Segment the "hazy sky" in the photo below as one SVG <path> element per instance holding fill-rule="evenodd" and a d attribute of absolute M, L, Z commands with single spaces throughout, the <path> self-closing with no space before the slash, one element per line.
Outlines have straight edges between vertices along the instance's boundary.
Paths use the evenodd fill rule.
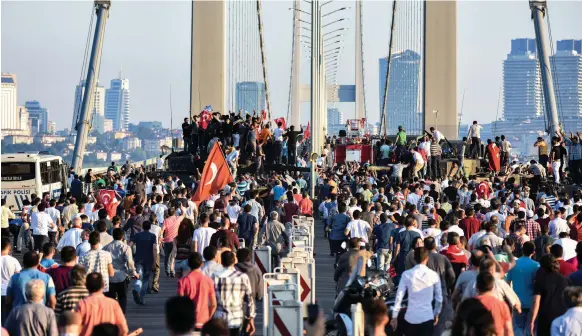
<path fill-rule="evenodd" d="M 172 88 L 172 105 L 174 113 L 174 128 L 189 109 L 190 39 L 190 1 L 113 1 L 110 17 L 106 29 L 99 84 L 109 88 L 109 81 L 117 76 L 122 66 L 124 76 L 130 79 L 131 99 L 131 122 L 142 120 L 160 120 L 168 127 L 170 123 L 170 84 Z M 73 112 L 74 90 L 80 78 L 87 33 L 92 12 L 92 1 L 1 1 L 1 71 L 17 74 L 19 85 L 18 98 L 21 105 L 27 100 L 38 100 L 51 111 L 49 119 L 55 121 L 59 129 L 70 127 Z M 510 39 L 535 36 L 527 0 L 515 1 L 458 1 L 458 85 L 459 109 L 464 92 L 463 120 L 492 121 L 496 116 L 499 92 L 502 82 L 502 63 L 510 49 Z M 285 116 L 287 112 L 292 36 L 292 1 L 263 1 L 265 38 L 273 116 Z M 377 122 L 379 93 L 378 59 L 387 55 L 392 1 L 366 1 L 363 5 L 365 80 L 369 118 Z M 549 1 L 553 39 L 582 38 L 582 1 Z M 353 7 L 344 14 L 350 19 L 339 24 L 351 28 L 345 33 L 338 84 L 349 84 L 354 82 L 354 36 L 353 1 L 339 1 L 328 8 Z M 309 70 L 308 60 L 303 56 L 302 79 L 307 83 Z M 344 103 L 339 106 L 349 118 L 353 112 L 353 104 Z"/>

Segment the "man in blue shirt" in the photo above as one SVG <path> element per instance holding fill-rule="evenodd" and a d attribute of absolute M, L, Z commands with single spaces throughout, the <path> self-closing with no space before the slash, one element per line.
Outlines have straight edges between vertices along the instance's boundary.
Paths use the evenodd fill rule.
<path fill-rule="evenodd" d="M 275 185 L 272 190 L 271 193 L 273 195 L 273 199 L 274 201 L 279 200 L 281 200 L 281 198 L 285 193 L 286 190 L 285 189 L 282 185 L 281 181 L 277 180 Z"/>
<path fill-rule="evenodd" d="M 392 232 L 395 230 L 396 226 L 394 223 L 388 221 L 388 216 L 383 213 L 380 216 L 380 223 L 374 227 L 373 232 L 376 238 L 376 252 L 378 260 L 378 269 L 387 272 L 390 265 L 391 260 L 392 244 Z"/>
<path fill-rule="evenodd" d="M 135 246 L 135 253 L 134 257 L 136 272 L 139 275 L 134 284 L 134 288 L 132 292 L 135 302 L 140 305 L 144 305 L 144 298 L 147 292 L 147 291 L 154 267 L 154 260 L 156 260 L 158 252 L 156 235 L 150 232 L 151 226 L 151 222 L 145 220 L 142 225 L 143 231 L 133 235 L 131 241 Z"/>
<path fill-rule="evenodd" d="M 41 279 L 45 284 L 46 288 L 43 303 L 48 307 L 54 309 L 56 305 L 56 293 L 54 283 L 51 277 L 47 274 L 39 271 L 38 267 L 40 260 L 39 254 L 33 251 L 30 251 L 23 255 L 23 263 L 24 269 L 19 273 L 15 274 L 11 277 L 6 290 L 6 306 L 15 308 L 24 304 L 28 301 L 27 300 L 25 291 L 26 283 L 34 279 Z"/>
<path fill-rule="evenodd" d="M 258 232 L 258 227 L 259 227 L 257 218 L 251 214 L 252 207 L 251 204 L 246 204 L 243 208 L 244 212 L 239 215 L 237 219 L 238 231 L 238 237 L 243 238 L 245 242 L 245 246 L 252 249 L 254 245 L 254 237 L 256 232 Z"/>
<path fill-rule="evenodd" d="M 347 210 L 347 205 L 341 201 L 338 205 L 338 213 L 333 215 L 329 218 L 330 226 L 331 230 L 329 236 L 331 254 L 332 252 L 335 256 L 335 264 L 337 265 L 340 256 L 345 252 L 345 248 L 342 247 L 342 243 L 347 242 L 347 238 L 345 234 L 345 230 L 348 224 L 352 219 L 346 214 Z"/>
<path fill-rule="evenodd" d="M 524 242 L 522 249 L 522 257 L 518 258 L 514 267 L 508 272 L 506 277 L 508 282 L 512 285 L 513 289 L 521 302 L 522 309 L 521 313 L 514 312 L 513 317 L 513 321 L 514 331 L 516 335 L 525 335 L 529 330 L 531 316 L 530 311 L 534 293 L 534 282 L 536 274 L 540 266 L 538 262 L 532 260 L 532 257 L 535 253 L 535 245 L 531 242 Z"/>

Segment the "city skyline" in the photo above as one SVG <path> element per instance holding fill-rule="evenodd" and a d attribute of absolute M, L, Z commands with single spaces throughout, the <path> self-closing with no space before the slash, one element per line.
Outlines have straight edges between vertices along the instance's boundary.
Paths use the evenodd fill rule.
<path fill-rule="evenodd" d="M 105 35 L 104 50 L 100 78 L 114 78 L 122 61 L 128 78 L 132 78 L 132 110 L 137 111 L 129 121 L 148 120 L 160 120 L 169 125 L 169 88 L 171 84 L 175 115 L 186 114 L 189 108 L 189 54 L 190 4 L 186 2 L 118 2 L 113 7 Z M 65 92 L 79 82 L 79 69 L 82 62 L 89 15 L 92 5 L 88 2 L 2 2 L 2 45 L 3 71 L 18 74 L 22 79 L 19 102 L 35 99 L 42 102 L 59 121 L 72 118 L 73 97 Z M 507 55 L 507 47 L 511 38 L 533 35 L 533 26 L 527 4 L 502 1 L 495 2 L 461 1 L 458 5 L 459 107 L 463 104 L 463 122 L 477 118 L 488 122 L 494 118 L 503 73 L 500 65 Z M 285 116 L 287 112 L 288 75 L 290 60 L 292 12 L 287 10 L 293 4 L 290 0 L 264 3 L 264 23 L 273 116 Z M 378 93 L 374 89 L 378 82 L 378 59 L 387 54 L 391 2 L 368 2 L 363 3 L 364 32 L 365 78 L 369 116 L 379 116 Z M 582 25 L 575 13 L 582 13 L 582 2 L 553 1 L 549 6 L 553 19 L 553 39 L 580 38 L 574 33 L 582 31 Z M 342 70 L 338 72 L 338 83 L 345 84 L 353 83 L 352 29 L 346 32 L 345 51 L 342 56 Z M 303 60 L 301 82 L 306 83 L 308 79 L 308 64 Z M 354 107 L 339 105 L 346 117 L 350 119 Z M 492 26 L 488 23 L 491 15 L 496 15 L 496 25 Z M 42 57 L 35 56 L 38 49 L 45 51 Z M 12 26 L 25 27 L 27 29 L 7 29 Z M 339 1 L 339 6 L 353 3 Z M 156 24 L 151 26 L 154 11 Z"/>

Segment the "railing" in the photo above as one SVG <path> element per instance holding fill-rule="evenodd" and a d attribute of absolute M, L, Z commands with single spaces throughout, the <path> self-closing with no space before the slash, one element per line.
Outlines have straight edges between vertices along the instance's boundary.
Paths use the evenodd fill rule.
<path fill-rule="evenodd" d="M 144 166 L 146 171 L 146 172 L 151 171 L 156 169 L 157 165 L 157 161 L 159 157 L 158 156 L 152 158 L 140 161 L 133 162 L 129 163 L 133 166 Z M 101 174 L 106 173 L 109 167 L 110 166 L 106 166 L 104 167 L 91 167 L 83 168 L 81 171 L 81 175 L 85 175 L 87 173 L 88 169 L 92 169 L 93 174 Z M 163 155 L 162 158 L 164 161 L 167 155 Z M 118 168 L 121 168 L 122 165 L 117 165 Z"/>

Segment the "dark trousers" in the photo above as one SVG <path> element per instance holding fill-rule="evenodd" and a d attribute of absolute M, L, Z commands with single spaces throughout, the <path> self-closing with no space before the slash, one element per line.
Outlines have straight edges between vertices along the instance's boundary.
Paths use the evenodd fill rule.
<path fill-rule="evenodd" d="M 4 237 L 8 237 L 10 236 L 10 232 L 9 228 L 1 228 L 1 235 L 4 239 Z"/>
<path fill-rule="evenodd" d="M 335 255 L 335 263 L 336 265 L 339 259 L 339 257 L 346 251 L 341 246 L 344 241 L 345 240 L 330 240 L 332 239 L 329 240 L 330 244 L 330 252 Z"/>
<path fill-rule="evenodd" d="M 402 320 L 402 331 L 403 335 L 407 336 L 426 335 L 432 335 L 434 328 L 434 320 L 430 320 L 423 323 L 417 324 L 412 324 L 405 321 L 407 320 Z"/>
<path fill-rule="evenodd" d="M 275 141 L 274 144 L 275 163 L 276 164 L 281 164 L 282 154 L 282 142 L 280 141 Z"/>
<path fill-rule="evenodd" d="M 164 260 L 165 270 L 167 274 L 169 273 L 173 273 L 174 269 L 173 260 L 171 260 L 170 261 L 173 248 L 173 243 L 163 243 L 164 255 Z M 158 264 L 159 266 L 159 262 L 158 260 Z M 158 277 L 159 279 L 159 274 Z"/>
<path fill-rule="evenodd" d="M 198 152 L 199 142 L 199 135 L 197 134 L 193 134 L 191 137 L 191 147 L 190 152 L 195 154 Z"/>
<path fill-rule="evenodd" d="M 113 283 L 114 282 L 109 282 L 109 292 L 105 292 L 105 296 L 117 300 L 122 310 L 125 315 L 127 304 L 127 293 L 129 281 L 127 279 L 126 281 Z"/>
<path fill-rule="evenodd" d="M 159 290 L 159 286 L 160 266 L 160 258 L 159 253 L 154 261 L 153 270 L 153 278 L 150 284 L 150 289 L 155 290 L 155 291 Z"/>
<path fill-rule="evenodd" d="M 539 162 L 543 167 L 547 169 L 547 166 L 549 158 L 547 154 L 543 154 L 545 155 L 539 155 Z"/>
<path fill-rule="evenodd" d="M 441 178 L 442 175 L 440 167 L 441 161 L 441 156 L 439 155 L 432 155 L 431 158 L 431 164 L 430 168 L 431 176 L 432 180 L 436 180 L 437 178 Z"/>
<path fill-rule="evenodd" d="M 296 156 L 297 158 L 296 151 L 296 146 L 289 146 L 289 142 L 288 145 L 288 160 L 287 164 L 290 165 L 296 165 Z"/>
<path fill-rule="evenodd" d="M 480 151 L 480 139 L 477 137 L 473 137 L 471 138 L 470 153 L 471 153 L 470 157 L 474 159 L 475 159 L 480 156 L 481 156 Z"/>
<path fill-rule="evenodd" d="M 38 252 L 42 252 L 42 249 L 44 245 L 45 244 L 49 241 L 48 236 L 40 235 L 33 235 L 33 239 L 34 245 L 33 249 Z"/>
<path fill-rule="evenodd" d="M 49 231 L 48 234 L 48 238 L 49 242 L 55 246 L 56 247 L 58 243 L 57 240 L 57 236 L 58 232 L 53 232 Z"/>
<path fill-rule="evenodd" d="M 18 249 L 17 246 L 18 246 L 17 243 L 20 230 L 20 226 L 13 224 L 9 224 L 9 230 L 13 237 L 13 247 L 16 251 Z M 4 236 L 4 233 L 2 233 L 2 236 Z"/>
<path fill-rule="evenodd" d="M 570 160 L 569 163 L 569 167 L 571 176 L 573 183 L 579 184 L 582 183 L 582 160 Z"/>
<path fill-rule="evenodd" d="M 237 328 L 230 328 L 229 331 L 229 335 L 232 336 L 240 336 L 241 328 L 239 327 Z"/>
<path fill-rule="evenodd" d="M 189 136 L 185 136 L 184 135 L 183 140 L 184 151 L 188 152 L 190 148 L 191 137 Z"/>

